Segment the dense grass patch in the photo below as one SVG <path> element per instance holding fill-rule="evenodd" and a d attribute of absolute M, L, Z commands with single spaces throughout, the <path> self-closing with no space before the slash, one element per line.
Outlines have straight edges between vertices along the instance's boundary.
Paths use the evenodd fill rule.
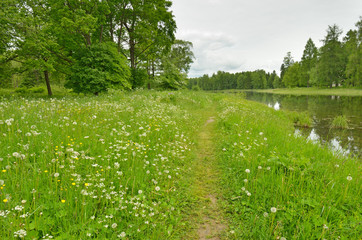
<path fill-rule="evenodd" d="M 275 111 L 260 104 L 229 97 L 224 99 L 221 103 L 221 111 L 219 117 L 219 140 L 220 162 L 223 168 L 223 180 L 225 203 L 225 208 L 229 217 L 231 230 L 230 238 L 236 239 L 358 239 L 361 235 L 361 205 L 360 198 L 361 194 L 360 175 L 361 163 L 356 159 L 340 158 L 332 154 L 328 149 L 324 149 L 319 145 L 307 142 L 300 137 L 294 136 L 293 124 L 285 113 L 281 111 Z"/>
<path fill-rule="evenodd" d="M 176 238 L 178 233 L 173 229 L 180 224 L 185 205 L 189 202 L 183 177 L 187 174 L 192 163 L 195 135 L 200 120 L 192 110 L 200 109 L 207 104 L 208 99 L 180 92 L 167 93 L 143 92 L 134 93 L 115 93 L 98 97 L 67 97 L 55 99 L 13 97 L 0 100 L 0 201 L 0 236 L 4 239 L 9 239 L 15 236 L 25 236 L 30 239 L 52 236 L 58 239 L 84 239 L 88 238 L 107 239 L 159 239 Z"/>

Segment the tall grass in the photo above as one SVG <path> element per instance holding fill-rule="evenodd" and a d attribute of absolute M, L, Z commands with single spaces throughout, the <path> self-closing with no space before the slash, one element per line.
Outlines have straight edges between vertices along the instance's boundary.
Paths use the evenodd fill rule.
<path fill-rule="evenodd" d="M 306 142 L 303 138 L 294 136 L 293 124 L 285 113 L 280 111 L 276 112 L 260 104 L 229 97 L 221 102 L 221 112 L 219 118 L 219 141 L 220 163 L 224 171 L 222 184 L 224 188 L 225 208 L 230 219 L 231 239 L 358 239 L 361 235 L 361 191 L 360 176 L 361 162 L 355 159 L 337 157 L 327 149 L 315 144 Z"/>
<path fill-rule="evenodd" d="M 99 97 L 69 97 L 48 99 L 23 97 L 2 98 L 0 102 L 0 239 L 11 239 L 15 237 L 34 239 L 53 237 L 57 239 L 84 239 L 88 238 L 105 239 L 163 239 L 175 237 L 178 233 L 173 230 L 181 222 L 182 208 L 189 200 L 182 180 L 192 163 L 194 144 L 194 133 L 200 121 L 191 110 L 203 108 L 207 99 L 181 93 L 158 93 L 154 92 L 114 93 Z"/>

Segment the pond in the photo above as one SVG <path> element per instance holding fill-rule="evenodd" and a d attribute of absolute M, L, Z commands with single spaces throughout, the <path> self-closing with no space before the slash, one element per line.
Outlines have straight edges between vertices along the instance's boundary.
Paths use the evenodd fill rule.
<path fill-rule="evenodd" d="M 352 154 L 358 157 L 361 157 L 362 141 L 362 97 L 330 96 L 308 96 L 282 95 L 266 93 L 246 92 L 246 99 L 261 102 L 277 110 L 282 109 L 301 112 L 308 112 L 313 120 L 313 125 L 309 128 L 296 128 L 296 134 L 304 136 L 310 140 L 322 143 L 331 147 L 334 151 L 346 154 Z M 341 129 L 331 128 L 331 124 L 334 118 L 342 115 L 346 117 L 348 121 L 348 129 Z"/>

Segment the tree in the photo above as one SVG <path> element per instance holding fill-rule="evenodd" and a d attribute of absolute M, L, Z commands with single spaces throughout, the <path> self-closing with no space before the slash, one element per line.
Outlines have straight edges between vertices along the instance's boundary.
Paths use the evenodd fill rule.
<path fill-rule="evenodd" d="M 262 89 L 266 88 L 266 83 L 267 85 L 266 78 L 266 74 L 264 70 L 259 70 L 252 72 L 251 76 L 252 88 L 255 89 Z"/>
<path fill-rule="evenodd" d="M 297 87 L 300 81 L 301 74 L 300 71 L 300 64 L 297 62 L 296 62 L 288 68 L 284 76 L 283 81 L 285 85 L 285 86 L 290 87 Z"/>
<path fill-rule="evenodd" d="M 152 0 L 148 1 L 136 0 L 131 0 L 126 4 L 124 6 L 124 13 L 122 19 L 122 26 L 124 26 L 125 33 L 122 39 L 125 39 L 128 46 L 128 54 L 126 54 L 130 60 L 130 65 L 132 70 L 136 69 L 139 63 L 143 62 L 147 62 L 149 56 L 153 60 L 152 55 L 158 51 L 162 52 L 166 49 L 170 48 L 175 39 L 176 24 L 174 20 L 174 17 L 169 9 L 173 2 L 166 0 Z M 142 86 L 144 82 L 135 82 L 135 78 L 132 78 L 133 87 Z"/>
<path fill-rule="evenodd" d="M 346 66 L 346 62 L 344 58 L 342 44 L 339 40 L 340 35 L 342 34 L 342 30 L 336 25 L 328 27 L 327 31 L 327 35 L 323 41 L 324 45 L 320 48 L 320 58 L 318 64 L 318 78 L 320 86 L 327 86 L 332 87 L 333 84 L 337 85 L 343 81 Z"/>
<path fill-rule="evenodd" d="M 284 75 L 288 68 L 292 65 L 293 65 L 294 61 L 291 55 L 291 52 L 287 52 L 287 55 L 284 57 L 283 62 L 280 69 L 281 72 L 280 77 L 283 82 Z"/>
<path fill-rule="evenodd" d="M 181 72 L 172 62 L 167 60 L 168 59 L 163 59 L 163 71 L 158 78 L 159 83 L 161 88 L 166 89 L 170 89 L 175 90 L 186 87 L 186 74 L 182 73 Z"/>
<path fill-rule="evenodd" d="M 362 86 L 362 29 L 362 17 L 360 17 L 360 21 L 356 23 L 357 30 L 353 31 L 351 29 L 347 34 L 345 38 L 345 45 L 344 45 L 346 56 L 347 54 L 348 62 L 346 68 L 346 84 L 352 86 Z"/>
<path fill-rule="evenodd" d="M 300 64 L 301 64 L 301 68 L 300 70 L 301 72 L 299 86 L 308 87 L 310 86 L 310 73 L 311 69 L 315 66 L 317 60 L 317 56 L 318 50 L 311 38 L 309 38 L 306 44 L 303 54 Z"/>
<path fill-rule="evenodd" d="M 92 93 L 98 96 L 98 93 L 107 91 L 110 88 L 128 89 L 132 88 L 128 80 L 131 74 L 125 58 L 118 53 L 116 46 L 112 43 L 99 43 L 86 46 L 79 50 L 74 56 L 76 63 L 71 67 L 72 72 L 67 81 L 65 87 L 73 89 L 74 92 L 79 93 Z"/>

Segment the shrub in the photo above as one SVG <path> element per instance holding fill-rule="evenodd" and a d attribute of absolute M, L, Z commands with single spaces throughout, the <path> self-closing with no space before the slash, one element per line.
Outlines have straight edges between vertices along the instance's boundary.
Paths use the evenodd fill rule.
<path fill-rule="evenodd" d="M 99 44 L 95 44 L 90 47 L 85 47 L 76 52 L 74 56 L 76 62 L 71 69 L 71 74 L 66 82 L 65 87 L 73 89 L 74 92 L 79 93 L 92 93 L 96 95 L 101 92 L 105 92 L 109 88 L 129 89 L 131 86 L 128 81 L 130 77 L 130 71 L 125 58 L 117 52 L 116 47 L 111 43 L 103 43 Z"/>

